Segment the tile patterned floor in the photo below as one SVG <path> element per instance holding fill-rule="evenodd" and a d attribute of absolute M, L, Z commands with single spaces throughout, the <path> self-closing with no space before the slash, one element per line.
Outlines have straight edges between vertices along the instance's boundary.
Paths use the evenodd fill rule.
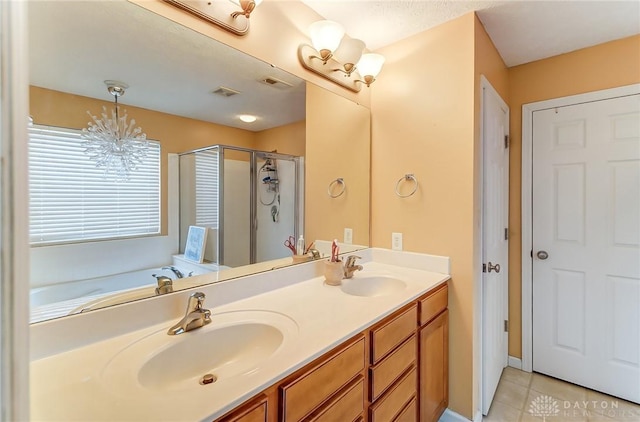
<path fill-rule="evenodd" d="M 483 422 L 534 422 L 538 421 L 555 422 L 585 422 L 640 421 L 640 405 L 622 400 L 569 383 L 539 374 L 524 372 L 507 366 L 503 372 L 491 407 L 488 415 L 483 418 Z"/>

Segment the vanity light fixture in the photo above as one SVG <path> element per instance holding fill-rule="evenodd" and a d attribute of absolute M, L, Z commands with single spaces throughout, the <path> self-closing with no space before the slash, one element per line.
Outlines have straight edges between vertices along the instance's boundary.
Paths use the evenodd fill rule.
<path fill-rule="evenodd" d="M 240 36 L 248 34 L 249 28 L 249 19 L 253 10 L 264 0 L 229 0 L 229 2 L 224 0 L 211 0 L 207 1 L 187 0 L 163 0 L 170 4 L 195 15 L 228 31 Z M 240 7 L 240 11 L 234 9 L 230 2 Z"/>
<path fill-rule="evenodd" d="M 342 68 L 335 69 L 344 73 L 348 76 L 352 74 L 356 69 L 356 65 L 359 61 L 363 53 L 366 44 L 362 41 L 357 39 L 348 39 L 344 38 L 334 55 L 334 56 L 337 61 L 342 64 Z"/>
<path fill-rule="evenodd" d="M 369 87 L 375 80 L 375 79 L 381 70 L 385 60 L 384 56 L 377 54 L 373 53 L 363 54 L 358 62 L 357 67 L 361 75 L 363 75 L 363 81 L 358 80 L 357 82 L 365 83 Z"/>
<path fill-rule="evenodd" d="M 257 119 L 257 117 L 253 115 L 248 115 L 242 114 L 244 115 L 238 115 L 238 118 L 242 121 L 246 123 L 252 123 L 256 121 Z"/>
<path fill-rule="evenodd" d="M 313 23 L 309 28 L 309 32 L 311 39 L 311 44 L 301 44 L 298 49 L 298 57 L 303 67 L 355 92 L 360 92 L 362 83 L 368 87 L 374 82 L 381 69 L 384 62 L 384 57 L 378 54 L 362 54 L 365 48 L 365 43 L 361 40 L 344 37 L 344 29 L 336 22 L 324 20 Z"/>
<path fill-rule="evenodd" d="M 85 153 L 89 155 L 89 159 L 94 160 L 98 168 L 103 167 L 105 178 L 112 178 L 116 181 L 125 181 L 129 180 L 131 172 L 136 169 L 146 156 L 149 148 L 148 140 L 140 127 L 136 127 L 134 118 L 127 122 L 127 112 L 119 113 L 118 98 L 124 94 L 129 85 L 122 82 L 106 80 L 107 90 L 114 98 L 116 104 L 109 117 L 105 106 L 100 118 L 87 111 L 93 122 L 88 122 L 88 127 L 83 129 L 81 135 L 84 140 Z"/>
<path fill-rule="evenodd" d="M 323 61 L 323 64 L 326 64 L 340 44 L 345 32 L 341 25 L 335 22 L 327 20 L 318 21 L 310 25 L 309 29 L 312 45 L 319 54 L 319 57 L 315 57 Z"/>

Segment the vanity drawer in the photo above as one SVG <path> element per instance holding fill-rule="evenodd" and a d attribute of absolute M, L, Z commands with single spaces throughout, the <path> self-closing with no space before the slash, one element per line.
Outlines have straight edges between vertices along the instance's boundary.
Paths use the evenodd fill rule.
<path fill-rule="evenodd" d="M 371 363 L 375 364 L 382 358 L 415 332 L 417 327 L 417 306 L 414 305 L 381 326 L 371 330 Z"/>
<path fill-rule="evenodd" d="M 281 391 L 283 415 L 283 420 L 287 422 L 298 421 L 305 417 L 364 370 L 365 354 L 364 338 L 360 337 L 359 339 L 342 350 L 318 364 L 292 381 L 281 386 Z"/>
<path fill-rule="evenodd" d="M 417 340 L 415 334 L 387 357 L 370 369 L 370 377 L 371 387 L 370 394 L 371 402 L 375 400 L 395 381 L 410 367 L 415 364 L 417 357 Z"/>
<path fill-rule="evenodd" d="M 448 305 L 448 286 L 445 284 L 444 286 L 420 301 L 420 324 L 421 326 L 426 324 L 444 310 Z"/>
<path fill-rule="evenodd" d="M 364 377 L 360 377 L 348 387 L 334 398 L 317 416 L 315 414 L 308 420 L 312 422 L 335 422 L 337 421 L 352 422 L 362 417 L 364 409 Z"/>
<path fill-rule="evenodd" d="M 400 414 L 403 409 L 410 400 L 415 399 L 417 384 L 417 376 L 416 369 L 414 368 L 409 372 L 390 390 L 380 399 L 371 406 L 369 412 L 370 416 L 369 420 L 372 422 L 392 422 L 396 416 Z"/>
<path fill-rule="evenodd" d="M 394 418 L 394 422 L 415 422 L 417 419 L 417 400 L 415 397 L 405 408 L 398 417 Z"/>
<path fill-rule="evenodd" d="M 240 408 L 228 416 L 221 419 L 220 422 L 268 422 L 267 411 L 267 396 L 261 396 L 257 401 L 253 401 L 247 405 Z"/>

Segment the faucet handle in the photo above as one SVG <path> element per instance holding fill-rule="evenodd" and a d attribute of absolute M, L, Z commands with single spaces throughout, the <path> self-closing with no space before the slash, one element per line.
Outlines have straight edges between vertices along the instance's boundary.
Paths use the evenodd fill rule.
<path fill-rule="evenodd" d="M 188 314 L 196 310 L 204 309 L 203 308 L 204 301 L 206 297 L 205 293 L 199 292 L 195 292 L 190 295 L 188 302 L 187 310 L 186 313 Z"/>
<path fill-rule="evenodd" d="M 354 265 L 356 259 L 363 259 L 359 256 L 355 255 L 349 255 L 347 258 L 346 266 L 348 267 Z"/>

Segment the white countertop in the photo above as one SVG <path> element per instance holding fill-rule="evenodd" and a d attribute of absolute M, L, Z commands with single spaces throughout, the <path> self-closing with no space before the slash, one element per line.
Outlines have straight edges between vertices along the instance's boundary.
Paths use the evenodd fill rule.
<path fill-rule="evenodd" d="M 387 275 L 405 281 L 406 288 L 385 296 L 363 297 L 345 294 L 340 288 L 325 285 L 323 277 L 317 277 L 211 308 L 212 312 L 212 323 L 202 329 L 214 326 L 216 319 L 237 311 L 263 311 L 277 313 L 288 317 L 293 323 L 289 334 L 273 359 L 248 374 L 219 380 L 213 384 L 175 391 L 151 391 L 133 382 L 120 388 L 104 379 L 104 368 L 117 353 L 136 341 L 159 331 L 166 331 L 175 321 L 159 323 L 35 360 L 31 364 L 31 420 L 82 420 L 135 421 L 146 420 L 191 421 L 215 419 L 393 312 L 449 279 L 447 274 L 425 270 L 423 264 L 410 268 L 371 260 L 377 254 L 368 252 L 364 258 L 364 271 L 355 273 L 355 279 L 364 274 Z M 406 264 L 421 258 L 419 254 L 395 254 L 396 260 L 386 259 L 392 255 L 384 251 L 379 253 L 381 261 Z M 198 335 L 198 329 L 175 337 Z M 443 270 L 442 264 L 434 270 Z"/>

